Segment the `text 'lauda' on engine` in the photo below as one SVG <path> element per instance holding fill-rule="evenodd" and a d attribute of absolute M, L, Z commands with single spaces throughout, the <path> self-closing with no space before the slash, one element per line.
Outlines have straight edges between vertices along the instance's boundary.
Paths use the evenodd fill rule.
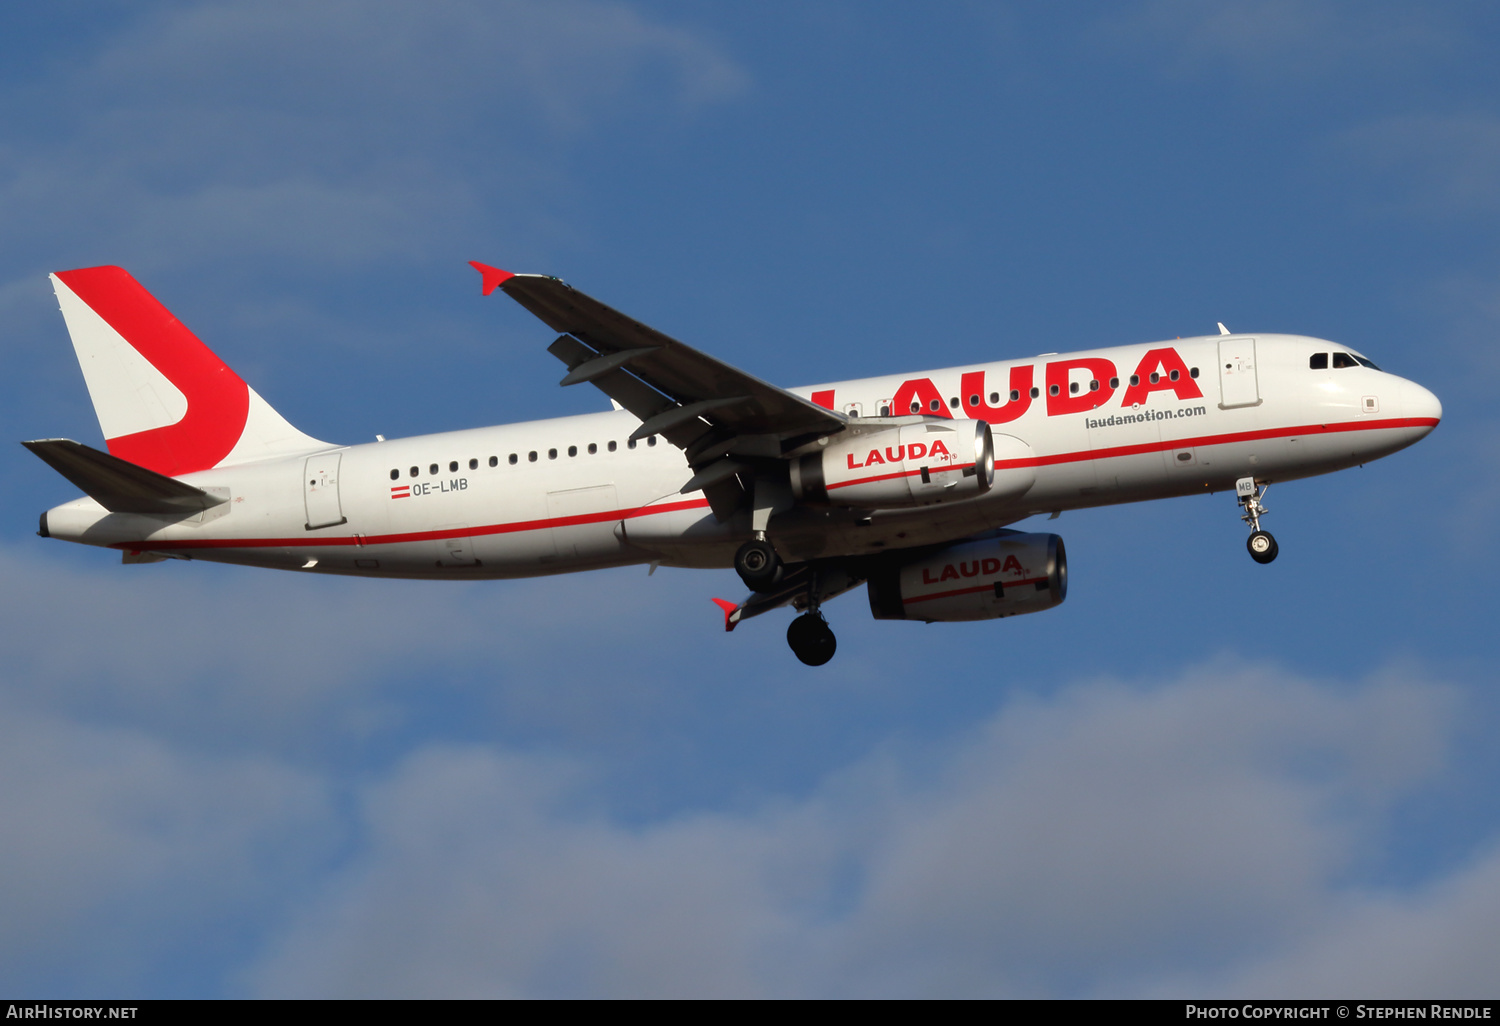
<path fill-rule="evenodd" d="M 990 427 L 986 421 L 915 420 L 871 431 L 864 424 L 859 431 L 833 437 L 823 449 L 791 461 L 790 476 L 793 493 L 801 501 L 870 508 L 905 508 L 972 498 L 988 491 L 994 480 L 994 453 Z"/>

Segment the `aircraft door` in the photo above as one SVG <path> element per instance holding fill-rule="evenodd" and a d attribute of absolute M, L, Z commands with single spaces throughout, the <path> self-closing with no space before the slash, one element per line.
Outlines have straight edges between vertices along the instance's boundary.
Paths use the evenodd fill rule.
<path fill-rule="evenodd" d="M 315 455 L 307 459 L 303 478 L 307 521 L 306 530 L 312 530 L 345 523 L 348 519 L 342 514 L 338 478 L 342 452 Z"/>
<path fill-rule="evenodd" d="M 1219 375 L 1221 386 L 1221 409 L 1259 405 L 1255 342 L 1255 338 L 1230 338 L 1219 341 Z"/>

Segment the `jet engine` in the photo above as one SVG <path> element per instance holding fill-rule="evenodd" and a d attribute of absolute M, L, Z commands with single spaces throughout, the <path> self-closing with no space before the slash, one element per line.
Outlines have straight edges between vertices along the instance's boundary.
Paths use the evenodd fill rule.
<path fill-rule="evenodd" d="M 801 501 L 870 508 L 907 508 L 972 498 L 988 491 L 994 480 L 994 448 L 989 424 L 983 420 L 965 421 L 929 419 L 872 430 L 865 429 L 831 438 L 821 450 L 793 460 L 789 469 L 793 494 Z"/>
<path fill-rule="evenodd" d="M 1065 599 L 1067 584 L 1066 556 L 1062 538 L 1052 534 L 1004 532 L 997 536 L 953 545 L 905 559 L 894 558 L 871 573 L 867 582 L 871 612 L 876 619 L 901 619 L 937 622 L 981 620 L 1040 611 L 1060 604 Z"/>

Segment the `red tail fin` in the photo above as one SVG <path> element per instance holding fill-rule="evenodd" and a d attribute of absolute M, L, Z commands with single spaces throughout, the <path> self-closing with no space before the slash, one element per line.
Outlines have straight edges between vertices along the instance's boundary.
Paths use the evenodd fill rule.
<path fill-rule="evenodd" d="M 288 425 L 247 384 L 127 272 L 119 267 L 106 266 L 54 273 L 54 286 L 111 455 L 172 477 L 217 466 L 239 448 L 244 459 L 325 446 Z"/>

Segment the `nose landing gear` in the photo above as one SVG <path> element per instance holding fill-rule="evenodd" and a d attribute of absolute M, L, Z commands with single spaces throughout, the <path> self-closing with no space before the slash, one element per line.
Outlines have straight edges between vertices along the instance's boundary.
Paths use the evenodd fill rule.
<path fill-rule="evenodd" d="M 1257 563 L 1268 564 L 1278 556 L 1279 548 L 1273 536 L 1260 528 L 1260 517 L 1270 512 L 1261 501 L 1269 486 L 1258 486 L 1253 477 L 1240 478 L 1236 483 L 1237 502 L 1244 510 L 1241 519 L 1251 526 L 1252 532 L 1247 541 L 1247 548 L 1251 556 Z"/>

